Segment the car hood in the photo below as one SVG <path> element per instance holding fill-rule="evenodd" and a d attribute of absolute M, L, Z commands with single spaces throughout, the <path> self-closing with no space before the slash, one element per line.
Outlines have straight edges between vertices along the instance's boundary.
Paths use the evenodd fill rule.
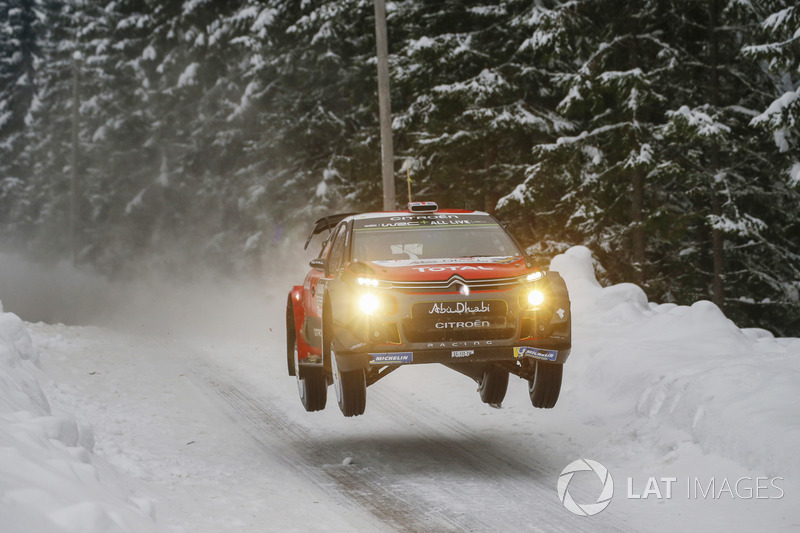
<path fill-rule="evenodd" d="M 366 262 L 376 273 L 376 278 L 394 281 L 435 281 L 448 280 L 454 275 L 458 275 L 466 280 L 509 278 L 525 275 L 530 270 L 526 265 L 525 260 L 520 257 L 480 257 L 476 258 L 439 259 L 431 260 L 399 260 Z"/>

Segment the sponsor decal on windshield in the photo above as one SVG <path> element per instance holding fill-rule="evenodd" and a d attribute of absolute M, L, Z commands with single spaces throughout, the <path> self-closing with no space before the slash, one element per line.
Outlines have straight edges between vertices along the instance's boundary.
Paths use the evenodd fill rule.
<path fill-rule="evenodd" d="M 425 220 L 411 220 L 407 221 L 385 222 L 369 224 L 365 224 L 363 228 L 358 228 L 354 231 L 361 231 L 373 229 L 387 229 L 398 228 L 421 227 L 464 226 L 462 225 L 479 226 L 497 226 L 493 223 L 479 222 L 468 220 L 437 220 L 433 221 Z"/>
<path fill-rule="evenodd" d="M 436 269 L 441 266 L 443 270 L 450 270 L 456 268 L 464 268 L 464 270 L 492 270 L 492 267 L 466 267 L 450 266 L 450 264 L 477 263 L 508 264 L 518 260 L 520 256 L 498 256 L 486 257 L 481 256 L 477 257 L 439 258 L 408 260 L 410 259 L 396 259 L 371 261 L 379 266 L 394 267 L 404 267 L 420 265 L 437 265 Z M 426 269 L 421 271 L 436 271 L 434 270 Z"/>
<path fill-rule="evenodd" d="M 354 231 L 361 231 L 381 229 L 406 228 L 431 228 L 435 227 L 444 229 L 448 226 L 486 226 L 497 227 L 497 223 L 484 216 L 449 214 L 430 214 L 428 215 L 401 215 L 376 219 L 372 218 L 360 220 L 356 220 Z"/>

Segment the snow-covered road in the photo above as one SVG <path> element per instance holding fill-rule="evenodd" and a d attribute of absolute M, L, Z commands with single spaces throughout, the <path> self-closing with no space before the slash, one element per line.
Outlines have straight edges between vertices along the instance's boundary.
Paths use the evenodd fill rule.
<path fill-rule="evenodd" d="M 52 419 L 91 424 L 94 443 L 64 438 L 64 432 L 47 432 L 56 449 L 84 450 L 68 468 L 94 467 L 92 484 L 111 488 L 105 500 L 87 489 L 86 475 L 77 475 L 75 503 L 37 486 L 37 496 L 25 491 L 37 476 L 0 480 L 0 518 L 24 525 L 14 501 L 43 512 L 56 524 L 51 531 L 173 531 L 177 532 L 326 531 L 671 531 L 677 528 L 707 531 L 800 531 L 800 515 L 792 507 L 800 494 L 800 339 L 775 339 L 761 330 L 739 330 L 707 301 L 688 307 L 649 304 L 635 285 L 601 288 L 594 280 L 588 250 L 577 248 L 554 260 L 553 269 L 563 273 L 570 287 L 576 321 L 574 351 L 565 369 L 562 397 L 554 410 L 532 409 L 524 382 L 513 377 L 502 410 L 482 405 L 472 381 L 441 366 L 405 367 L 369 388 L 366 414 L 345 420 L 331 396 L 326 411 L 306 414 L 298 400 L 295 381 L 286 374 L 280 286 L 242 317 L 211 321 L 215 327 L 172 329 L 168 323 L 138 331 L 134 321 L 125 329 L 28 324 L 40 360 L 35 371 L 54 415 L 34 418 L 40 426 L 53 427 Z M 608 508 L 591 518 L 572 515 L 561 503 L 555 487 L 562 469 L 580 457 L 600 461 L 613 476 L 616 491 Z M 580 472 L 569 487 L 576 502 L 593 503 L 602 485 L 592 473 Z M 4 428 L 39 427 L 16 414 Z M 0 453 L 0 473 L 14 470 Z"/>
<path fill-rule="evenodd" d="M 531 409 L 523 381 L 517 380 L 504 409 L 494 410 L 480 403 L 474 385 L 464 377 L 440 367 L 406 369 L 370 388 L 368 413 L 356 419 L 344 419 L 333 401 L 323 413 L 306 414 L 298 400 L 294 380 L 286 375 L 279 334 L 262 346 L 214 341 L 179 341 L 138 336 L 95 328 L 37 325 L 30 326 L 43 349 L 42 359 L 54 381 L 44 388 L 52 403 L 94 424 L 95 451 L 140 482 L 137 490 L 154 497 L 159 523 L 169 530 L 198 532 L 276 530 L 342 530 L 463 531 L 614 530 L 615 516 L 597 516 L 590 523 L 564 510 L 556 494 L 555 485 L 560 469 L 576 457 L 569 433 L 543 434 L 535 425 L 558 414 Z"/>

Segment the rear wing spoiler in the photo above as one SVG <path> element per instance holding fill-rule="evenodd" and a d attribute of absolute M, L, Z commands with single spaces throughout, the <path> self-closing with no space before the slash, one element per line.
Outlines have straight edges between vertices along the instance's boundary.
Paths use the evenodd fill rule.
<path fill-rule="evenodd" d="M 336 214 L 323 217 L 316 221 L 312 231 L 305 242 L 304 249 L 306 249 L 314 236 L 324 231 L 330 231 L 342 220 L 350 216 L 356 215 L 360 213 L 343 213 L 341 214 Z"/>

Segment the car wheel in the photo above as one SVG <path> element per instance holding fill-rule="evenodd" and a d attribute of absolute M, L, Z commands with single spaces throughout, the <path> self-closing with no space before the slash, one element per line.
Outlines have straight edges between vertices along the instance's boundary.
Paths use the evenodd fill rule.
<path fill-rule="evenodd" d="M 322 367 L 310 367 L 304 368 L 300 372 L 299 357 L 295 339 L 293 350 L 293 364 L 296 370 L 295 374 L 300 398 L 305 409 L 309 412 L 319 411 L 325 408 L 327 400 L 327 381 Z"/>
<path fill-rule="evenodd" d="M 296 372 L 294 352 L 296 351 L 296 334 L 294 320 L 294 313 L 292 305 L 290 301 L 286 311 L 286 336 L 287 362 L 288 372 L 290 376 L 295 376 Z"/>
<path fill-rule="evenodd" d="M 506 394 L 509 380 L 509 373 L 497 366 L 491 365 L 486 368 L 480 381 L 478 390 L 482 401 L 496 408 L 500 407 Z"/>
<path fill-rule="evenodd" d="M 363 369 L 345 372 L 340 371 L 337 362 L 335 351 L 331 347 L 330 352 L 331 371 L 333 383 L 336 394 L 337 402 L 344 416 L 348 417 L 360 415 L 364 413 L 366 404 L 366 376 Z"/>
<path fill-rule="evenodd" d="M 537 408 L 554 408 L 559 396 L 562 380 L 563 365 L 559 364 L 545 363 L 537 360 L 534 378 L 529 381 L 529 395 L 533 406 Z"/>

